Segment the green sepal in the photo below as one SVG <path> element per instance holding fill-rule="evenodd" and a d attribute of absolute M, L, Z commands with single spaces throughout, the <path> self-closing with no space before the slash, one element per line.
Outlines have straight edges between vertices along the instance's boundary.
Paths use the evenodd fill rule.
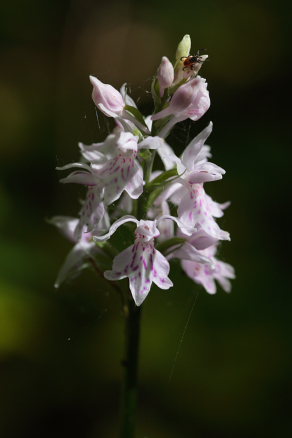
<path fill-rule="evenodd" d="M 158 109 L 161 104 L 160 91 L 159 83 L 156 76 L 154 76 L 151 85 L 151 92 L 154 103 L 155 109 L 156 111 L 154 112 L 157 112 L 157 107 Z"/>
<path fill-rule="evenodd" d="M 150 160 L 151 156 L 152 156 L 151 151 L 147 150 L 149 149 L 144 149 L 140 151 L 139 152 L 139 157 L 140 157 L 145 160 Z"/>
<path fill-rule="evenodd" d="M 178 169 L 174 168 L 164 172 L 158 176 L 148 184 L 147 188 L 150 189 L 154 186 L 155 186 L 159 185 L 167 180 L 172 177 L 178 175 L 177 170 Z"/>
<path fill-rule="evenodd" d="M 144 118 L 140 111 L 135 107 L 129 105 L 125 105 L 124 110 L 128 111 L 129 112 L 142 124 L 146 127 L 148 126 L 146 124 Z"/>

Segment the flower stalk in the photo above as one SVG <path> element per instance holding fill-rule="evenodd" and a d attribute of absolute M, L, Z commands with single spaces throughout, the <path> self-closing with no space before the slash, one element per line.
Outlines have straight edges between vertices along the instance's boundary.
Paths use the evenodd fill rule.
<path fill-rule="evenodd" d="M 141 314 L 141 307 L 137 307 L 132 300 L 128 300 L 127 313 L 125 317 L 125 351 L 122 363 L 123 369 L 123 386 L 121 412 L 121 438 L 134 438 L 135 436 L 136 417 L 137 407 L 138 379 L 139 346 L 140 338 Z"/>

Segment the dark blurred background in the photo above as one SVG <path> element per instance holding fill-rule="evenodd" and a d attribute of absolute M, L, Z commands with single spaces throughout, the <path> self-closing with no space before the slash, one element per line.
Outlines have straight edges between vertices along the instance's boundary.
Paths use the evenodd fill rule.
<path fill-rule="evenodd" d="M 209 141 L 213 152 L 213 161 L 227 170 L 224 180 L 207 186 L 208 191 L 219 203 L 231 199 L 232 205 L 219 225 L 231 232 L 232 242 L 222 245 L 221 258 L 235 265 L 237 276 L 230 296 L 221 290 L 212 297 L 186 278 L 177 264 L 170 274 L 176 286 L 170 291 L 152 290 L 143 307 L 138 438 L 243 438 L 288 436 L 291 431 L 289 400 L 291 393 L 290 364 L 291 269 L 287 239 L 290 232 L 288 190 L 290 184 L 291 148 L 288 142 L 290 56 L 289 2 L 263 1 L 146 1 L 56 1 L 17 0 L 1 4 L 1 61 L 0 84 L 1 104 L 0 259 L 0 436 L 4 438 L 52 437 L 117 438 L 121 372 L 120 361 L 123 349 L 123 318 L 118 297 L 91 271 L 84 272 L 78 279 L 55 291 L 52 283 L 71 245 L 45 220 L 57 214 L 76 216 L 83 193 L 82 187 L 59 184 L 55 167 L 79 159 L 77 142 L 101 141 L 109 128 L 108 121 L 99 116 L 100 131 L 91 97 L 90 74 L 117 87 L 127 81 L 141 110 L 146 113 L 152 111 L 148 92 L 151 80 L 163 54 L 172 59 L 178 42 L 187 32 L 192 36 L 193 51 L 206 47 L 209 58 L 201 72 L 208 80 L 212 106 L 203 118 L 192 126 L 181 124 L 172 137 L 177 151 L 186 144 L 189 128 L 194 135 L 212 119 L 215 129 Z"/>

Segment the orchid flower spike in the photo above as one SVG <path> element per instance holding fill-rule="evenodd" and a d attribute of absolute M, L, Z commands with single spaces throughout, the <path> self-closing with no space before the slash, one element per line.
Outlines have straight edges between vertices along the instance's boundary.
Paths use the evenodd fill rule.
<path fill-rule="evenodd" d="M 216 203 L 206 192 L 206 186 L 223 178 L 225 170 L 209 160 L 211 156 L 210 147 L 206 143 L 212 131 L 212 121 L 188 143 L 184 151 L 178 156 L 166 139 L 176 124 L 187 119 L 195 123 L 206 113 L 211 103 L 206 80 L 197 75 L 201 66 L 208 56 L 199 52 L 191 54 L 191 38 L 186 34 L 178 45 L 173 66 L 167 57 L 163 56 L 152 82 L 151 91 L 155 114 L 144 116 L 128 92 L 127 84 L 122 85 L 120 91 L 91 75 L 92 98 L 97 108 L 107 116 L 114 119 L 115 127 L 104 140 L 87 145 L 79 143 L 80 161 L 65 165 L 60 170 L 72 170 L 60 182 L 80 184 L 87 190 L 78 217 L 74 219 L 59 217 L 52 220 L 74 244 L 56 281 L 57 286 L 87 265 L 89 260 L 95 263 L 107 280 L 117 280 L 128 278 L 130 291 L 137 306 L 145 300 L 153 283 L 163 290 L 173 286 L 169 276 L 170 266 L 169 261 L 175 258 L 179 259 L 186 274 L 210 293 L 215 293 L 217 280 L 225 290 L 230 291 L 230 279 L 234 277 L 233 268 L 217 259 L 215 255 L 219 241 L 230 240 L 229 233 L 218 226 L 217 219 L 222 217 L 230 202 Z M 109 243 L 100 243 L 108 240 L 120 226 L 129 222 L 134 223 L 136 228 L 129 227 L 133 238 L 132 246 L 119 242 L 119 254 L 112 259 L 109 255 Z"/>

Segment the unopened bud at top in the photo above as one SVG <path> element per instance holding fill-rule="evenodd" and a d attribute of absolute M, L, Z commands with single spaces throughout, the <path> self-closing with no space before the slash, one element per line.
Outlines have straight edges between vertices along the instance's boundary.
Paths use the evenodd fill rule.
<path fill-rule="evenodd" d="M 105 114 L 110 117 L 116 117 L 121 114 L 125 105 L 124 99 L 120 93 L 115 88 L 108 84 L 103 83 L 94 76 L 90 76 L 90 81 L 93 85 L 92 98 L 96 106 Z"/>
<path fill-rule="evenodd" d="M 191 39 L 189 34 L 185 35 L 178 45 L 176 52 L 176 63 L 178 60 L 179 62 L 182 57 L 186 57 L 189 55 L 191 47 Z"/>
<path fill-rule="evenodd" d="M 164 90 L 172 85 L 174 78 L 174 71 L 173 66 L 167 57 L 163 56 L 161 62 L 157 72 L 157 77 L 160 87 L 160 96 L 162 97 L 164 93 Z"/>

